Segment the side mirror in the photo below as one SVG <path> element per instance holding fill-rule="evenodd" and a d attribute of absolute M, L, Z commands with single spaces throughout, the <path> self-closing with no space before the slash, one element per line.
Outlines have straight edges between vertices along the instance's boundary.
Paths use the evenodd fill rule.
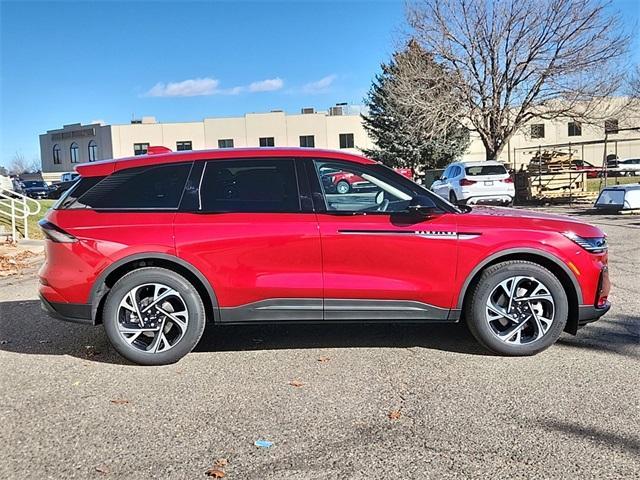
<path fill-rule="evenodd" d="M 408 211 L 413 214 L 424 216 L 427 216 L 434 212 L 437 208 L 435 203 L 429 196 L 423 195 L 418 195 L 412 199 L 408 207 Z"/>

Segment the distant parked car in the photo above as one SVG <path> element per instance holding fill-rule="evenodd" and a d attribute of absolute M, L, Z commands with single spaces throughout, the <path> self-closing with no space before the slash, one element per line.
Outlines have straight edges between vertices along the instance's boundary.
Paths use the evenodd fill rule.
<path fill-rule="evenodd" d="M 449 165 L 445 170 L 440 178 L 431 185 L 431 191 L 455 204 L 472 204 L 487 203 L 511 206 L 515 196 L 515 189 L 513 180 L 502 163 L 495 161 L 476 161 L 472 162 L 456 162 Z"/>
<path fill-rule="evenodd" d="M 79 176 L 80 175 L 76 172 L 66 172 L 61 175 L 61 183 L 76 180 Z"/>
<path fill-rule="evenodd" d="M 46 182 L 38 180 L 31 180 L 22 182 L 22 187 L 24 191 L 24 194 L 31 198 L 38 199 L 43 199 L 48 197 L 49 189 Z"/>
<path fill-rule="evenodd" d="M 621 159 L 616 161 L 616 168 L 622 176 L 636 176 L 640 175 L 640 159 L 636 158 L 630 158 L 628 159 Z"/>
<path fill-rule="evenodd" d="M 75 184 L 77 180 L 75 178 L 74 180 L 61 182 L 51 185 L 47 198 L 52 199 L 58 199 L 68 190 Z"/>
<path fill-rule="evenodd" d="M 584 160 L 579 159 L 571 160 L 571 165 L 573 169 L 580 171 L 585 171 L 588 178 L 597 178 L 601 172 L 601 168 L 597 167 L 591 163 Z"/>

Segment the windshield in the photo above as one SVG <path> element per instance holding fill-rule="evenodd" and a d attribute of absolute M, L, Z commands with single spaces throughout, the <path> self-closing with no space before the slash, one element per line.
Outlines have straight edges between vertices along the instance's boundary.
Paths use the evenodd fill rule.
<path fill-rule="evenodd" d="M 23 184 L 25 188 L 32 188 L 37 187 L 46 188 L 46 184 L 42 181 L 24 181 Z"/>
<path fill-rule="evenodd" d="M 501 165 L 480 165 L 476 166 L 470 166 L 465 169 L 467 176 L 479 176 L 498 175 L 502 175 L 507 174 L 505 167 Z"/>

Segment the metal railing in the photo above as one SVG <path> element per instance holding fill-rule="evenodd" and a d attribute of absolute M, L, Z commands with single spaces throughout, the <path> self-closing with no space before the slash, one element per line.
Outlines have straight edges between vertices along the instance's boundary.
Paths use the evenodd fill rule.
<path fill-rule="evenodd" d="M 18 236 L 19 232 L 25 240 L 29 238 L 29 226 L 28 217 L 39 213 L 41 209 L 40 203 L 33 199 L 26 196 L 7 189 L 0 188 L 0 217 L 8 218 L 11 225 L 11 241 L 18 241 Z M 23 228 L 20 233 L 20 225 L 21 221 Z"/>

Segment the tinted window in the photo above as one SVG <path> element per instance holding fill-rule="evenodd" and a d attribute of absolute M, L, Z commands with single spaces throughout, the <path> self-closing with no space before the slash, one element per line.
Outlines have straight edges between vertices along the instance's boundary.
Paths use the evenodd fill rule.
<path fill-rule="evenodd" d="M 466 167 L 466 174 L 469 176 L 474 176 L 497 175 L 502 175 L 507 174 L 505 167 L 501 165 L 477 165 L 479 166 Z"/>
<path fill-rule="evenodd" d="M 200 200 L 201 210 L 207 212 L 293 212 L 300 211 L 296 175 L 293 160 L 285 159 L 267 159 L 259 160 L 210 161 L 206 164 L 200 190 Z"/>
<path fill-rule="evenodd" d="M 52 208 L 57 209 L 76 208 L 73 205 L 76 200 L 83 195 L 90 189 L 105 178 L 103 177 L 89 177 L 87 178 L 80 178 L 75 185 L 64 193 Z M 83 208 L 82 204 L 79 208 Z"/>
<path fill-rule="evenodd" d="M 119 171 L 105 178 L 84 194 L 73 204 L 72 208 L 117 209 L 177 209 L 180 201 L 185 183 L 191 167 L 190 163 L 139 167 Z"/>

